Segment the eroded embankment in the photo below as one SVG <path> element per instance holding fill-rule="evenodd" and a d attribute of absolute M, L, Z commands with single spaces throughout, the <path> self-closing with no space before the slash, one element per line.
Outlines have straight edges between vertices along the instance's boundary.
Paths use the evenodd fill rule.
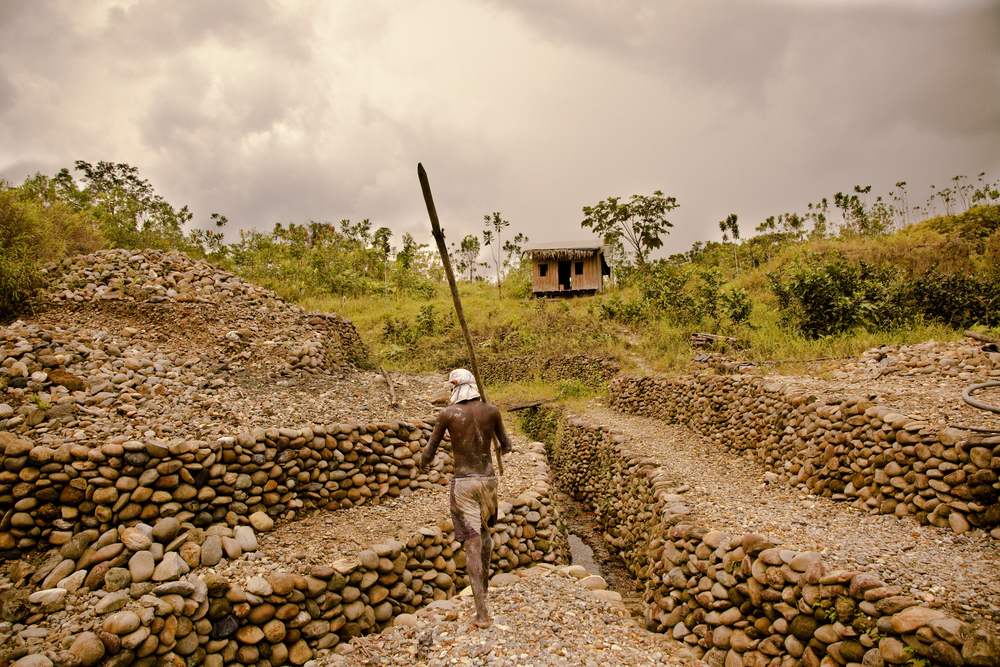
<path fill-rule="evenodd" d="M 621 434 L 574 418 L 563 421 L 557 440 L 550 440 L 550 456 L 556 481 L 562 489 L 593 507 L 605 527 L 608 548 L 619 556 L 645 588 L 645 615 L 649 629 L 665 633 L 692 646 L 710 665 L 791 667 L 798 665 L 901 664 L 919 659 L 942 665 L 993 665 L 1000 661 L 1000 647 L 991 627 L 975 627 L 938 609 L 928 608 L 901 587 L 889 584 L 865 569 L 838 567 L 818 553 L 777 546 L 761 534 L 735 535 L 702 524 L 677 492 L 679 484 L 654 459 L 629 451 Z"/>

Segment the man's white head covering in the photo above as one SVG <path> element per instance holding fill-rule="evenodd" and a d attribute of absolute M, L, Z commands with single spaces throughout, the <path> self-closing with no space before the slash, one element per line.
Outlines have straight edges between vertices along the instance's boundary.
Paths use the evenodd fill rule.
<path fill-rule="evenodd" d="M 465 369 L 454 369 L 450 374 L 449 381 L 452 385 L 451 398 L 451 404 L 480 397 L 474 375 L 469 371 Z"/>

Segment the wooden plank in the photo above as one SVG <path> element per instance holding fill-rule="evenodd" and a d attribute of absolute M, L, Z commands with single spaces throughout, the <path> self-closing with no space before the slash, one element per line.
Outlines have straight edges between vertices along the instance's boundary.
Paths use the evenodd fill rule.
<path fill-rule="evenodd" d="M 537 400 L 532 400 L 500 406 L 500 409 L 510 412 L 511 411 L 516 411 L 540 406 L 554 401 L 554 399 L 535 399 Z"/>
<path fill-rule="evenodd" d="M 742 342 L 737 338 L 727 336 L 704 333 L 695 333 L 691 335 L 691 341 L 692 345 L 701 346 L 707 346 L 719 341 L 725 342 L 738 347 L 742 347 Z"/>
<path fill-rule="evenodd" d="M 965 331 L 964 334 L 965 336 L 970 337 L 981 342 L 990 343 L 1000 345 L 1000 338 L 970 331 Z"/>
<path fill-rule="evenodd" d="M 600 290 L 601 286 L 600 264 L 599 255 L 595 255 L 582 261 L 583 267 L 583 273 L 579 275 L 575 274 L 576 263 L 574 262 L 571 282 L 573 290 Z"/>

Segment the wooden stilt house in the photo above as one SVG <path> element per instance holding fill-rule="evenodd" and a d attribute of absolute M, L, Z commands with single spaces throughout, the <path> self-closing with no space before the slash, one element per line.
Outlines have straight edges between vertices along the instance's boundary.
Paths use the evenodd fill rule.
<path fill-rule="evenodd" d="M 525 253 L 531 258 L 532 280 L 532 291 L 535 296 L 566 296 L 599 294 L 603 292 L 603 277 L 610 274 L 610 269 L 604 258 L 603 247 L 599 241 L 583 241 L 559 242 L 544 244 L 534 244 L 525 248 Z"/>

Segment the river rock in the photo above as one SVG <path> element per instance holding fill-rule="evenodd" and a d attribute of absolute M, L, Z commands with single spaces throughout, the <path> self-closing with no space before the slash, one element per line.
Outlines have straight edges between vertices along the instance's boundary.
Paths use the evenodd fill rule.
<path fill-rule="evenodd" d="M 121 540 L 124 545 L 133 552 L 144 551 L 149 549 L 152 544 L 152 538 L 137 528 L 131 527 L 124 530 L 121 536 Z"/>
<path fill-rule="evenodd" d="M 979 627 L 968 639 L 963 646 L 961 654 L 966 663 L 974 667 L 994 667 L 1000 663 L 1000 641 L 997 636 L 985 628 Z"/>
<path fill-rule="evenodd" d="M 54 588 L 35 592 L 28 597 L 28 602 L 36 608 L 38 613 L 49 614 L 64 609 L 66 605 L 67 590 L 62 588 Z"/>
<path fill-rule="evenodd" d="M 158 582 L 169 581 L 179 579 L 187 570 L 187 565 L 176 552 L 170 552 L 165 554 L 161 562 L 155 567 L 152 578 L 153 581 Z"/>
<path fill-rule="evenodd" d="M 945 618 L 946 614 L 939 610 L 916 606 L 911 606 L 893 615 L 891 619 L 891 624 L 893 631 L 899 634 L 907 634 L 913 632 L 919 628 L 924 626 L 933 621 Z"/>
<path fill-rule="evenodd" d="M 274 527 L 274 521 L 266 513 L 258 511 L 250 515 L 249 519 L 253 529 L 259 532 L 268 532 Z"/>
<path fill-rule="evenodd" d="M 238 526 L 234 532 L 234 536 L 243 552 L 254 552 L 258 549 L 258 544 L 252 528 L 248 526 Z"/>
<path fill-rule="evenodd" d="M 168 544 L 178 536 L 181 526 L 179 521 L 173 517 L 161 518 L 153 527 L 151 537 L 162 544 Z"/>
<path fill-rule="evenodd" d="M 217 536 L 213 535 L 209 535 L 201 547 L 200 553 L 201 565 L 205 567 L 212 567 L 216 565 L 221 561 L 223 555 L 222 540 Z"/>
<path fill-rule="evenodd" d="M 141 620 L 137 614 L 131 611 L 124 611 L 113 614 L 104 620 L 102 626 L 105 632 L 121 636 L 128 634 L 138 629 L 141 624 Z"/>
<path fill-rule="evenodd" d="M 132 582 L 130 570 L 126 568 L 114 567 L 109 569 L 105 576 L 105 582 L 104 589 L 110 593 L 121 590 L 128 587 Z"/>
<path fill-rule="evenodd" d="M 121 590 L 108 594 L 99 600 L 94 608 L 94 612 L 99 615 L 116 611 L 124 607 L 130 601 L 130 596 L 128 590 Z"/>
<path fill-rule="evenodd" d="M 11 667 L 53 667 L 53 662 L 46 656 L 39 654 L 30 654 L 19 659 L 12 663 Z"/>
<path fill-rule="evenodd" d="M 74 640 L 69 650 L 79 658 L 81 667 L 93 667 L 99 663 L 105 654 L 105 647 L 103 643 L 93 632 L 83 632 Z"/>
<path fill-rule="evenodd" d="M 144 582 L 150 580 L 154 573 L 156 565 L 153 554 L 149 551 L 139 551 L 131 557 L 128 563 L 129 570 L 133 582 Z"/>

